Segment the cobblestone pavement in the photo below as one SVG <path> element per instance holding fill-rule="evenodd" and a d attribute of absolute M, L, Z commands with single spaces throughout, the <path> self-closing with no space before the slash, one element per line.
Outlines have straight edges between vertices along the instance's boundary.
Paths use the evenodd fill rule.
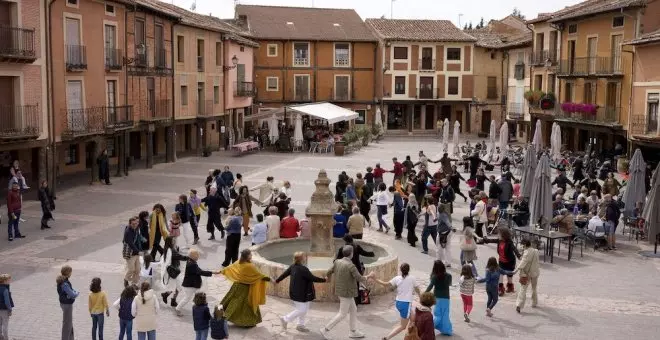
<path fill-rule="evenodd" d="M 125 221 L 142 210 L 150 210 L 154 203 L 160 202 L 169 210 L 173 209 L 178 194 L 202 185 L 208 169 L 230 165 L 233 171 L 243 173 L 245 183 L 250 186 L 258 185 L 270 174 L 278 181 L 289 179 L 293 187 L 293 207 L 302 213 L 314 188 L 313 183 L 319 169 L 325 168 L 333 182 L 342 169 L 351 175 L 379 161 L 388 169 L 391 157 L 410 155 L 414 158 L 421 148 L 433 159 L 439 158 L 439 143 L 432 140 L 389 139 L 342 158 L 326 155 L 261 153 L 239 157 L 219 153 L 209 158 L 184 158 L 173 164 L 160 164 L 149 170 L 133 171 L 129 177 L 115 179 L 112 186 L 86 186 L 59 193 L 52 230 L 39 231 L 39 205 L 35 202 L 25 202 L 24 215 L 27 221 L 20 225 L 27 238 L 9 243 L 4 237 L 0 242 L 0 271 L 13 274 L 12 291 L 16 306 L 10 325 L 10 338 L 17 340 L 59 339 L 61 313 L 55 291 L 55 278 L 61 265 L 67 263 L 73 267 L 72 284 L 82 293 L 73 310 L 77 338 L 89 338 L 91 323 L 86 304 L 87 288 L 92 277 L 100 277 L 112 303 L 121 292 L 123 265 L 120 242 Z M 472 324 L 462 322 L 462 306 L 457 289 L 452 289 L 452 317 L 456 339 L 519 339 L 532 337 L 537 339 L 656 338 L 660 331 L 660 298 L 657 294 L 660 280 L 660 260 L 639 257 L 635 252 L 648 246 L 621 237 L 620 250 L 608 253 L 585 250 L 582 258 L 578 251 L 572 261 L 567 262 L 565 252 L 555 258 L 555 264 L 543 263 L 539 286 L 541 308 L 524 310 L 520 315 L 514 311 L 514 296 L 506 295 L 494 310 L 495 318 L 484 317 L 485 292 L 483 286 L 476 287 Z M 305 334 L 293 330 L 281 331 L 279 316 L 291 308 L 288 300 L 269 297 L 262 311 L 264 322 L 250 330 L 230 327 L 231 339 L 321 339 L 318 330 L 336 312 L 337 304 L 314 303 L 307 324 L 313 332 Z M 369 339 L 381 339 L 398 320 L 393 307 L 393 294 L 375 298 L 371 305 L 359 307 L 359 326 Z M 412 273 L 422 284 L 426 284 L 433 258 L 388 235 L 373 230 L 366 230 L 366 239 L 386 244 L 395 250 L 401 262 L 412 263 Z M 184 317 L 176 317 L 169 307 L 162 309 L 159 318 L 158 339 L 192 339 L 194 335 L 189 309 Z M 207 241 L 205 230 L 201 228 L 202 268 L 217 269 L 223 259 L 224 241 Z M 212 305 L 220 300 L 230 285 L 223 277 L 212 277 L 204 282 Z M 119 329 L 115 311 L 105 322 L 106 339 L 116 338 Z M 479 247 L 479 268 L 482 272 L 486 259 L 495 254 L 494 246 Z M 457 278 L 458 236 L 451 243 L 454 266 L 450 271 Z M 338 340 L 347 338 L 347 323 L 341 323 L 332 333 Z M 467 214 L 467 203 L 456 203 L 455 220 Z M 386 182 L 391 182 L 391 175 L 386 175 Z M 250 241 L 244 238 L 242 248 Z"/>

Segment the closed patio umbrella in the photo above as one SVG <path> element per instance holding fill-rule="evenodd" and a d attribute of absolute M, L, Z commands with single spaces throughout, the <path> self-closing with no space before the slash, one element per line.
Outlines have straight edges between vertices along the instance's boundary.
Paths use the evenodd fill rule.
<path fill-rule="evenodd" d="M 529 204 L 530 212 L 530 224 L 534 224 L 541 220 L 541 224 L 544 225 L 548 224 L 552 218 L 552 196 L 551 171 L 549 158 L 544 153 L 541 157 L 536 168 L 533 181 Z"/>
<path fill-rule="evenodd" d="M 275 143 L 279 138 L 279 132 L 278 121 L 276 117 L 272 117 L 269 122 L 269 135 L 271 142 L 271 143 Z"/>
<path fill-rule="evenodd" d="M 496 122 L 495 120 L 491 120 L 489 135 L 490 141 L 489 149 L 489 153 L 492 155 L 494 151 L 495 147 L 497 129 L 496 126 Z"/>
<path fill-rule="evenodd" d="M 526 198 L 530 197 L 534 180 L 534 175 L 536 170 L 537 164 L 537 160 L 535 148 L 531 145 L 528 145 L 525 154 L 523 161 L 522 167 L 521 186 L 521 196 Z"/>
<path fill-rule="evenodd" d="M 296 114 L 293 140 L 294 138 L 294 144 L 297 148 L 302 146 L 303 139 L 302 122 L 302 118 L 300 114 L 298 114 L 297 116 Z"/>
<path fill-rule="evenodd" d="M 543 145 L 542 144 L 541 119 L 536 121 L 535 132 L 532 141 L 532 143 L 537 152 L 541 151 Z"/>
<path fill-rule="evenodd" d="M 648 227 L 648 236 L 647 238 L 650 244 L 654 244 L 657 234 L 660 233 L 660 166 L 657 166 L 652 176 L 650 190 L 646 198 L 646 200 L 642 214 L 642 218 L 644 218 Z"/>
<path fill-rule="evenodd" d="M 452 139 L 453 141 L 453 154 L 458 156 L 459 152 L 459 141 L 460 127 L 460 123 L 457 119 L 457 121 L 455 121 Z"/>
<path fill-rule="evenodd" d="M 377 108 L 376 111 L 374 120 L 374 124 L 375 126 L 379 126 L 381 127 L 380 130 L 381 134 L 383 131 L 383 127 L 382 116 L 380 108 Z"/>
<path fill-rule="evenodd" d="M 449 120 L 446 118 L 445 118 L 443 126 L 443 137 L 442 135 L 443 143 L 443 151 L 446 152 L 447 152 L 448 148 L 449 128 Z"/>
<path fill-rule="evenodd" d="M 508 127 L 508 123 L 504 122 L 501 127 L 500 130 L 500 134 L 499 141 L 500 147 L 503 151 L 507 149 L 509 133 Z"/>
<path fill-rule="evenodd" d="M 551 155 L 554 161 L 556 162 L 560 160 L 561 158 L 561 143 L 562 145 L 561 139 L 562 141 L 561 132 L 561 128 L 558 123 L 553 123 L 553 128 L 551 138 L 552 145 Z"/>
<path fill-rule="evenodd" d="M 623 194 L 622 200 L 625 204 L 624 211 L 624 216 L 631 216 L 637 202 L 644 202 L 646 195 L 645 184 L 646 164 L 644 160 L 640 149 L 636 149 L 629 164 L 629 179 L 625 188 L 625 192 Z"/>

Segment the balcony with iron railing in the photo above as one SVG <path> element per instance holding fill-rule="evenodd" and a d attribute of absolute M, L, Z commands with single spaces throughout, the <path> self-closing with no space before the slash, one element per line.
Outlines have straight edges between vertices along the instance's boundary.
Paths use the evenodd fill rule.
<path fill-rule="evenodd" d="M 81 137 L 99 134 L 103 134 L 105 130 L 106 112 L 105 107 L 100 106 L 81 109 L 62 109 L 62 139 L 69 140 Z"/>
<path fill-rule="evenodd" d="M 204 72 L 204 56 L 199 56 L 198 54 L 197 59 L 197 71 L 200 72 Z"/>
<path fill-rule="evenodd" d="M 435 71 L 436 63 L 435 59 L 427 58 L 421 58 L 418 60 L 419 70 L 420 71 Z"/>
<path fill-rule="evenodd" d="M 509 103 L 507 106 L 507 118 L 511 120 L 524 120 L 525 118 L 525 109 L 527 105 L 526 103 Z"/>
<path fill-rule="evenodd" d="M 582 58 L 567 59 L 561 60 L 559 68 L 557 72 L 557 76 L 562 77 L 613 77 L 622 76 L 621 57 L 580 57 Z"/>
<path fill-rule="evenodd" d="M 293 62 L 293 66 L 309 66 L 309 58 L 307 57 L 294 57 Z"/>
<path fill-rule="evenodd" d="M 204 118 L 217 116 L 222 114 L 222 113 L 219 107 L 219 104 L 215 104 L 214 100 L 206 100 L 198 101 L 196 105 L 197 105 L 197 116 Z"/>
<path fill-rule="evenodd" d="M 154 51 L 154 63 L 156 68 L 159 69 L 168 69 L 168 65 L 167 60 L 168 58 L 166 49 L 162 48 L 155 48 Z M 203 67 L 203 62 L 202 65 Z"/>
<path fill-rule="evenodd" d="M 134 124 L 133 107 L 128 105 L 126 106 L 110 106 L 105 108 L 107 120 L 106 125 L 106 132 L 112 132 L 132 128 Z"/>
<path fill-rule="evenodd" d="M 172 99 L 161 99 L 159 100 L 140 100 L 135 107 L 138 111 L 140 122 L 150 122 L 167 121 L 172 119 Z"/>
<path fill-rule="evenodd" d="M 237 81 L 235 82 L 234 83 L 234 97 L 254 97 L 256 94 L 256 87 L 255 87 L 253 82 Z"/>
<path fill-rule="evenodd" d="M 87 69 L 87 62 L 86 47 L 81 45 L 65 45 L 66 59 L 66 69 L 69 71 L 81 71 Z"/>
<path fill-rule="evenodd" d="M 42 113 L 39 109 L 39 105 L 0 105 L 0 141 L 4 142 L 8 142 L 16 140 L 21 140 L 34 139 L 38 138 L 41 132 Z"/>
<path fill-rule="evenodd" d="M 122 50 L 114 48 L 105 48 L 105 69 L 111 71 L 118 71 L 122 69 L 122 64 L 123 58 Z"/>
<path fill-rule="evenodd" d="M 650 117 L 644 114 L 637 114 L 631 116 L 630 123 L 630 135 L 642 139 L 653 139 L 660 140 L 660 123 L 656 116 L 654 117 Z"/>
<path fill-rule="evenodd" d="M 150 48 L 143 44 L 137 44 L 135 48 L 133 57 L 126 60 L 128 65 L 128 74 L 135 76 L 173 76 L 173 69 L 167 64 L 167 51 L 162 48 L 157 48 L 153 49 L 154 57 L 152 62 L 150 55 Z"/>
<path fill-rule="evenodd" d="M 436 88 L 418 88 L 417 91 L 417 99 L 437 99 L 438 97 L 438 89 Z"/>
<path fill-rule="evenodd" d="M 621 107 L 607 106 L 597 106 L 595 110 L 591 112 L 583 112 L 575 111 L 575 109 L 569 109 L 572 111 L 568 111 L 563 103 L 559 110 L 556 110 L 555 115 L 555 120 L 567 121 L 571 121 L 583 123 L 588 123 L 594 125 L 621 126 L 619 119 L 621 112 Z"/>
<path fill-rule="evenodd" d="M 546 65 L 548 62 L 550 65 L 554 65 L 558 62 L 557 55 L 557 50 L 556 49 L 552 50 L 536 50 L 532 52 L 531 59 L 531 64 L 535 66 L 539 66 Z"/>
<path fill-rule="evenodd" d="M 16 27 L 12 27 L 0 26 L 0 61 L 5 62 L 30 63 L 33 62 L 37 59 L 34 40 L 34 29 L 28 29 Z"/>

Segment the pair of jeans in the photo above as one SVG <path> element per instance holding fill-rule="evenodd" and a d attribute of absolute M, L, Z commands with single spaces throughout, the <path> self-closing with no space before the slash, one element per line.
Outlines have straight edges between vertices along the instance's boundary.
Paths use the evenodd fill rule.
<path fill-rule="evenodd" d="M 207 328 L 208 329 L 201 330 L 197 330 L 195 331 L 196 335 L 195 336 L 195 340 L 206 340 L 208 339 L 209 329 Z"/>
<path fill-rule="evenodd" d="M 498 286 L 493 286 L 495 287 L 487 287 L 486 290 L 488 299 L 487 300 L 487 309 L 492 310 L 495 306 L 497 303 L 499 298 L 498 291 Z"/>
<path fill-rule="evenodd" d="M 478 277 L 478 271 L 476 266 L 474 262 L 472 261 L 465 261 L 463 255 L 463 251 L 461 251 L 460 256 L 460 260 L 461 266 L 465 265 L 467 263 L 471 265 L 473 277 L 476 278 Z"/>
<path fill-rule="evenodd" d="M 132 324 L 133 320 L 128 320 L 120 319 L 120 323 L 119 340 L 123 340 L 124 336 L 125 333 L 126 335 L 126 339 L 128 340 L 132 340 Z"/>
<path fill-rule="evenodd" d="M 499 204 L 499 211 L 501 214 L 502 218 L 506 218 L 507 216 L 506 211 L 509 205 L 509 202 L 507 201 L 500 201 Z"/>
<path fill-rule="evenodd" d="M 226 241 L 225 258 L 222 264 L 222 266 L 226 267 L 238 260 L 238 256 L 239 248 L 241 240 L 241 233 L 231 233 L 227 235 Z"/>
<path fill-rule="evenodd" d="M 16 237 L 19 237 L 21 234 L 19 230 L 19 225 L 21 213 L 20 209 L 19 211 L 14 211 L 15 218 L 13 218 L 10 214 L 8 217 L 8 236 L 11 240 L 12 239 Z M 13 229 L 13 233 L 12 235 L 12 231 Z"/>
<path fill-rule="evenodd" d="M 152 330 L 144 332 L 139 332 L 137 333 L 138 337 L 138 340 L 156 340 L 156 330 Z"/>
<path fill-rule="evenodd" d="M 10 315 L 8 310 L 0 310 L 0 339 L 9 339 L 8 332 L 8 327 Z"/>
<path fill-rule="evenodd" d="M 433 225 L 435 226 L 425 226 L 423 229 L 421 237 L 422 247 L 425 252 L 428 252 L 428 237 L 431 236 L 434 242 L 435 243 L 436 243 L 437 235 L 437 226 Z"/>
<path fill-rule="evenodd" d="M 92 338 L 93 340 L 97 340 L 97 328 L 98 330 L 98 338 L 99 340 L 103 340 L 104 319 L 104 315 L 105 314 L 102 313 L 98 314 L 91 314 L 92 322 Z"/>
<path fill-rule="evenodd" d="M 378 205 L 377 208 L 377 217 L 379 224 L 379 229 L 381 229 L 384 227 L 389 230 L 389 227 L 385 221 L 383 217 L 386 216 L 387 212 L 387 206 L 385 205 Z"/>

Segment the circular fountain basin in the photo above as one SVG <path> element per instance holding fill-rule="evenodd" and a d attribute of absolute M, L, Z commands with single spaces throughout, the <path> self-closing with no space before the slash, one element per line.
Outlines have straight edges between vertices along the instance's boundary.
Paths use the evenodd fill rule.
<path fill-rule="evenodd" d="M 261 272 L 273 278 L 279 277 L 293 262 L 293 254 L 298 251 L 309 252 L 309 239 L 279 239 L 255 246 L 251 248 L 253 252 L 252 261 Z M 375 252 L 375 258 L 361 257 L 365 267 L 365 275 L 375 271 L 377 278 L 381 280 L 389 280 L 398 273 L 398 259 L 389 247 L 379 244 L 358 240 L 354 240 L 366 250 Z M 332 264 L 334 257 L 309 256 L 307 266 L 315 276 L 324 277 Z M 334 292 L 332 280 L 326 283 L 315 283 L 316 301 L 339 301 Z M 268 284 L 266 294 L 283 298 L 289 298 L 289 277 L 278 284 Z M 389 292 L 386 286 L 368 284 L 371 295 L 380 295 Z M 346 243 L 340 239 L 334 239 L 336 252 Z"/>

